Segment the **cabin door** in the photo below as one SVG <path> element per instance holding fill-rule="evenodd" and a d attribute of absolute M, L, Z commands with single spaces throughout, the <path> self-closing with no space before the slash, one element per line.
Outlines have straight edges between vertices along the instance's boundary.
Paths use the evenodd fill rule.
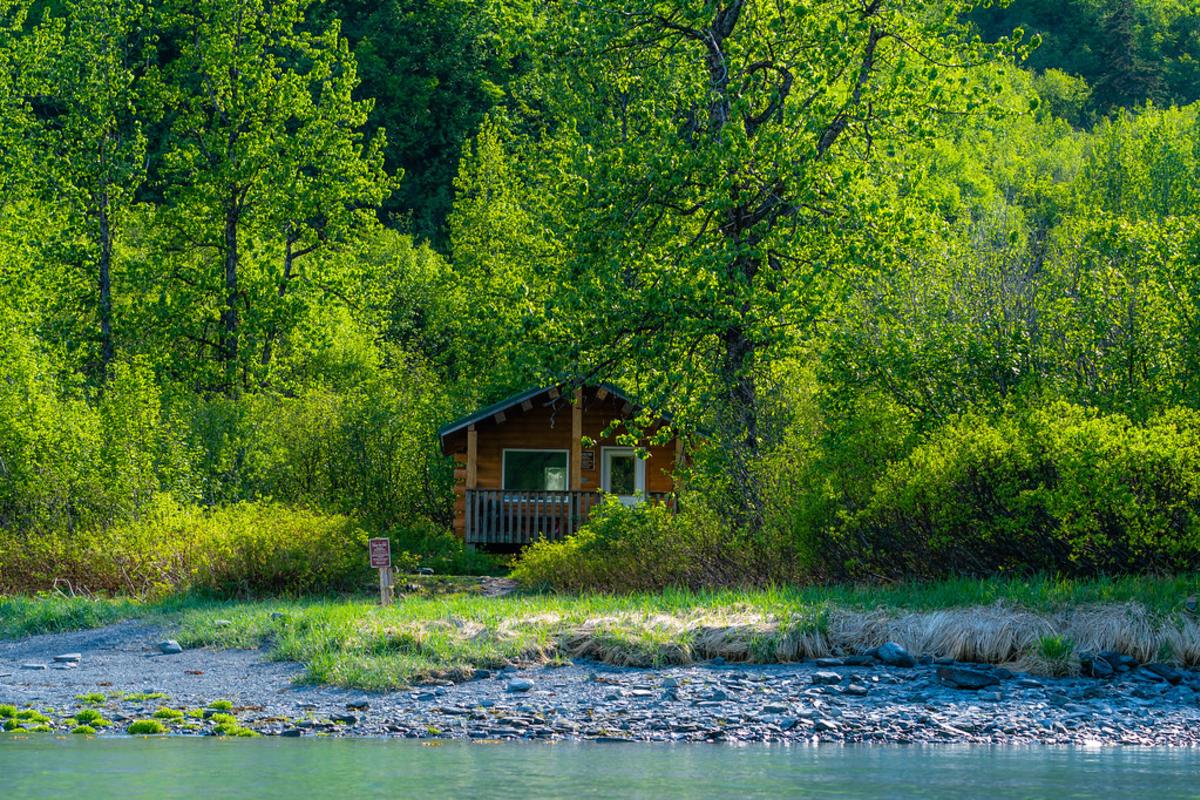
<path fill-rule="evenodd" d="M 626 505 L 633 505 L 643 500 L 645 493 L 645 461 L 635 455 L 633 448 L 623 447 L 603 447 L 601 451 L 602 455 L 601 487 L 604 492 L 615 495 Z"/>

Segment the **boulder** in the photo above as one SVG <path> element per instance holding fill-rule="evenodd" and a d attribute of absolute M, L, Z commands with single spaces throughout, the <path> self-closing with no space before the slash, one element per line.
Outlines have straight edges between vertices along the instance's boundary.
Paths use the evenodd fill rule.
<path fill-rule="evenodd" d="M 1085 655 L 1081 657 L 1081 671 L 1086 676 L 1101 679 L 1111 678 L 1115 674 L 1115 670 L 1111 663 L 1105 658 L 1099 655 Z"/>
<path fill-rule="evenodd" d="M 916 666 L 916 659 L 902 646 L 895 642 L 888 642 L 875 649 L 872 653 L 875 657 L 885 664 L 895 667 L 910 668 Z"/>
<path fill-rule="evenodd" d="M 1179 670 L 1167 664 L 1159 663 L 1153 663 L 1145 665 L 1144 670 L 1151 672 L 1172 685 L 1177 685 L 1182 682 L 1184 676 Z"/>
<path fill-rule="evenodd" d="M 999 679 L 992 673 L 963 667 L 951 666 L 940 666 L 937 671 L 938 678 L 944 683 L 955 688 L 971 690 L 977 690 L 992 686 L 1000 685 Z"/>

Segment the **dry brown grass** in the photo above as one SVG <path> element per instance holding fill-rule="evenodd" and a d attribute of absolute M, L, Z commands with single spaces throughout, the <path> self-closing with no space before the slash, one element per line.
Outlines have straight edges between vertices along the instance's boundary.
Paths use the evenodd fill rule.
<path fill-rule="evenodd" d="M 1086 606 L 1052 613 L 1039 613 L 1009 604 L 920 612 L 830 610 L 823 617 L 778 617 L 761 611 L 738 609 L 687 615 L 618 613 L 571 622 L 554 613 L 504 619 L 492 625 L 454 618 L 395 626 L 364 626 L 360 633 L 367 649 L 435 646 L 430 639 L 453 640 L 463 646 L 483 646 L 499 642 L 518 643 L 523 661 L 546 662 L 564 658 L 587 659 L 623 666 L 662 666 L 722 658 L 729 662 L 786 663 L 821 657 L 860 654 L 891 640 L 902 645 L 916 656 L 949 657 L 960 661 L 1009 665 L 1023 671 L 1052 675 L 1079 671 L 1079 653 L 1113 650 L 1133 656 L 1140 662 L 1167 661 L 1190 667 L 1200 666 L 1200 619 L 1188 613 L 1155 614 L 1135 603 Z M 1047 639 L 1068 642 L 1074 649 L 1065 656 L 1048 657 L 1040 646 Z"/>
<path fill-rule="evenodd" d="M 1064 674 L 1078 670 L 1078 653 L 1116 650 L 1144 662 L 1163 660 L 1190 667 L 1200 666 L 1200 620 L 1188 614 L 1154 615 L 1138 604 L 1128 603 L 1086 607 L 1044 615 L 1002 603 L 985 607 L 906 613 L 833 611 L 821 626 L 752 613 L 679 617 L 609 616 L 564 628 L 556 638 L 562 655 L 624 665 L 684 664 L 719 657 L 731 662 L 791 662 L 819 657 L 858 654 L 891 640 L 904 646 L 916 656 L 947 657 L 966 662 L 1005 664 L 1040 674 Z M 1074 652 L 1067 658 L 1049 659 L 1039 652 L 1039 644 L 1049 637 L 1073 642 Z"/>

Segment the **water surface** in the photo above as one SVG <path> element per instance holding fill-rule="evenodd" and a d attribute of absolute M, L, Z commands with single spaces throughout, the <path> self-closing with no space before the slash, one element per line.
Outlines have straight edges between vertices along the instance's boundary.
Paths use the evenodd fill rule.
<path fill-rule="evenodd" d="M 1200 750 L 1113 748 L 1098 749 L 881 746 L 821 746 L 478 743 L 347 739 L 286 739 L 145 738 L 88 740 L 31 736 L 0 739 L 0 792 L 7 797 L 168 798 L 470 797 L 475 798 L 773 798 L 1053 798 L 1137 797 L 1158 800 L 1200 797 Z"/>

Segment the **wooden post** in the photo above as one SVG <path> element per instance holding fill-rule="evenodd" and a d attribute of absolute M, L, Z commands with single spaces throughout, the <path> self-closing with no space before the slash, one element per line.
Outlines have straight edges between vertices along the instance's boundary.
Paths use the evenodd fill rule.
<path fill-rule="evenodd" d="M 582 446 L 581 442 L 583 434 L 582 425 L 583 401 L 582 388 L 576 390 L 572 410 L 572 434 L 570 450 L 569 487 L 572 491 L 580 491 L 582 484 Z"/>
<path fill-rule="evenodd" d="M 393 583 L 391 566 L 379 568 L 380 588 L 380 602 L 381 606 L 389 606 L 392 602 L 392 589 Z"/>
<path fill-rule="evenodd" d="M 476 426 L 472 424 L 468 427 L 467 436 L 467 460 L 465 474 L 465 494 L 477 489 L 478 444 Z M 464 530 L 464 541 L 469 552 L 475 550 L 474 543 L 468 540 L 472 533 L 470 526 L 479 524 L 479 514 L 467 512 L 466 517 L 467 521 Z"/>
<path fill-rule="evenodd" d="M 467 437 L 467 455 L 466 474 L 465 478 L 466 482 L 466 489 L 472 490 L 477 488 L 477 433 L 475 425 L 471 424 L 468 428 Z"/>

